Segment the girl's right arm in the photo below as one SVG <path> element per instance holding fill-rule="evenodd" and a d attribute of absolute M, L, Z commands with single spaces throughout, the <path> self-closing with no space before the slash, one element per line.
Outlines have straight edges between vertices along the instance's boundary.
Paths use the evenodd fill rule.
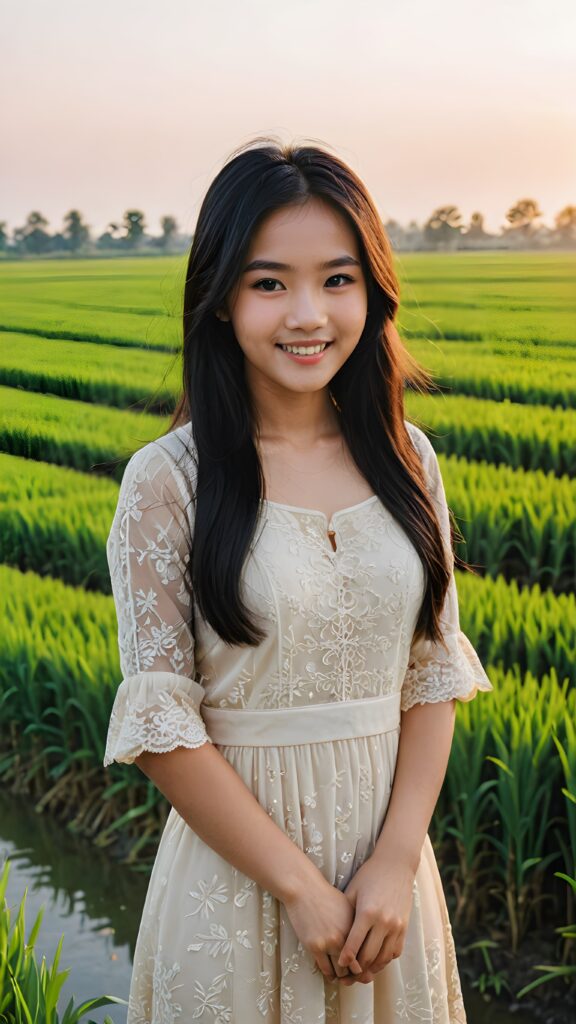
<path fill-rule="evenodd" d="M 164 795 L 171 805 L 201 839 L 227 861 L 285 903 L 325 881 L 320 871 L 306 855 L 273 820 L 226 759 L 213 743 L 205 743 L 194 750 L 179 747 L 171 752 L 159 754 L 143 752 L 135 762 Z"/>
<path fill-rule="evenodd" d="M 144 752 L 136 758 L 136 764 L 154 783 L 178 813 L 201 839 L 228 862 L 253 880 L 283 903 L 298 938 L 315 959 L 322 973 L 329 979 L 347 976 L 348 970 L 336 964 L 354 919 L 354 910 L 349 900 L 340 890 L 330 884 L 307 856 L 272 819 L 227 760 L 211 742 L 194 749 L 178 748 L 170 752 L 160 754 Z M 360 974 L 360 965 L 355 960 L 349 970 Z"/>

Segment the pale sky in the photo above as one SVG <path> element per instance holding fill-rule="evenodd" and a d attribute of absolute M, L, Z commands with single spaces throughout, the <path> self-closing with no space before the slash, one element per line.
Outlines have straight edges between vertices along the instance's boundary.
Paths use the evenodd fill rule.
<path fill-rule="evenodd" d="M 131 207 L 143 208 L 151 234 L 159 233 L 159 217 L 174 214 L 182 231 L 192 232 L 204 192 L 233 149 L 256 135 L 272 133 L 284 141 L 313 141 L 330 147 L 363 177 L 384 219 L 424 221 L 436 206 L 455 202 L 466 220 L 475 209 L 485 213 L 487 229 L 498 231 L 512 202 L 528 196 L 538 199 L 547 224 L 566 203 L 576 204 L 576 2 L 570 0 L 210 0 L 0 0 L 0 144 L 0 217 L 13 230 L 36 208 L 49 218 L 51 231 L 59 230 L 65 211 L 78 207 L 96 234 Z"/>

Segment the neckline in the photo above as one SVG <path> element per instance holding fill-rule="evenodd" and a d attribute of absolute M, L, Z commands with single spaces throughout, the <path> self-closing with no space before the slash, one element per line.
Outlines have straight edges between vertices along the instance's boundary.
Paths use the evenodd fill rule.
<path fill-rule="evenodd" d="M 315 515 L 321 517 L 324 521 L 328 530 L 336 518 L 342 515 L 350 513 L 362 508 L 368 505 L 380 497 L 376 493 L 361 501 L 350 506 L 345 507 L 334 512 L 329 520 L 326 514 L 321 510 L 282 503 L 263 498 L 260 499 L 260 504 L 272 508 L 277 508 L 294 513 L 303 513 L 309 515 Z M 191 419 L 186 424 L 182 424 L 180 429 L 187 429 L 191 433 Z"/>
<path fill-rule="evenodd" d="M 342 508 L 333 513 L 330 519 L 322 510 L 286 504 L 266 499 L 260 499 L 262 504 L 272 508 L 279 508 L 294 513 L 303 513 L 309 515 L 315 515 L 322 518 L 329 528 L 337 517 L 353 512 L 379 499 L 378 494 L 374 494 L 363 500 L 353 505 Z"/>

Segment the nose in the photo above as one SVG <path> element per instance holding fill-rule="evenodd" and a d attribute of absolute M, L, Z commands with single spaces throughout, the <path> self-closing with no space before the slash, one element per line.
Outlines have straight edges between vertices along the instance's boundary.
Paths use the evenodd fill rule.
<path fill-rule="evenodd" d="M 285 320 L 287 330 L 299 330 L 312 332 L 325 326 L 328 318 L 324 311 L 321 297 L 317 297 L 308 290 L 302 289 L 293 295 Z"/>

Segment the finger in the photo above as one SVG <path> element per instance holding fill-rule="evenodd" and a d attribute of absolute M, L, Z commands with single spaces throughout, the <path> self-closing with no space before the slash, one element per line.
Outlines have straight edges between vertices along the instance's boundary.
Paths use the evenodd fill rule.
<path fill-rule="evenodd" d="M 348 974 L 348 975 L 340 979 L 340 984 L 347 987 L 356 983 L 361 980 L 361 975 L 356 975 Z"/>
<path fill-rule="evenodd" d="M 330 960 L 332 964 L 333 969 L 335 973 L 338 978 L 342 978 L 348 976 L 349 972 L 348 967 L 341 967 L 338 963 L 338 954 L 329 954 Z"/>
<path fill-rule="evenodd" d="M 355 956 L 348 964 L 348 969 L 352 974 L 357 975 L 361 973 L 363 969 L 358 959 Z"/>
<path fill-rule="evenodd" d="M 357 955 L 357 959 L 364 971 L 369 970 L 374 961 L 381 957 L 386 948 L 385 943 L 389 941 L 389 936 L 387 936 L 382 926 L 373 926 L 369 932 Z"/>
<path fill-rule="evenodd" d="M 368 930 L 367 923 L 362 918 L 357 916 L 354 920 L 350 931 L 340 953 L 339 962 L 340 966 L 349 966 L 353 960 L 358 958 L 358 952 L 367 935 Z"/>
<path fill-rule="evenodd" d="M 401 955 L 401 950 L 395 947 L 390 954 L 387 950 L 378 955 L 374 963 L 370 966 L 370 970 L 375 973 L 381 970 L 390 963 Z"/>
<path fill-rule="evenodd" d="M 331 959 L 336 976 L 341 980 L 348 979 L 354 980 L 358 976 L 362 974 L 362 968 L 358 962 L 355 959 L 350 966 L 342 968 L 338 962 L 338 956 L 332 955 Z"/>
<path fill-rule="evenodd" d="M 350 975 L 346 978 L 340 979 L 340 984 L 347 987 L 352 984 L 358 983 L 367 984 L 374 980 L 374 976 L 371 970 L 363 971 L 361 975 L 355 976 Z"/>
<path fill-rule="evenodd" d="M 386 964 L 390 962 L 398 956 L 400 951 L 398 944 L 398 936 L 388 936 L 382 946 L 382 948 L 378 956 L 378 960 L 385 962 Z"/>
<path fill-rule="evenodd" d="M 340 979 L 340 983 L 347 986 L 356 983 L 359 979 L 360 975 L 354 975 L 349 973 Z"/>
<path fill-rule="evenodd" d="M 324 976 L 329 980 L 335 980 L 335 973 L 329 956 L 325 953 L 318 953 L 316 956 L 316 961 Z"/>
<path fill-rule="evenodd" d="M 350 954 L 346 958 L 346 963 L 344 966 L 345 973 L 349 972 L 353 974 L 361 974 L 363 969 L 359 962 L 358 958 Z M 335 966 L 342 967 L 341 960 L 343 951 L 341 950 L 339 955 L 337 954 L 333 954 L 334 962 Z"/>

